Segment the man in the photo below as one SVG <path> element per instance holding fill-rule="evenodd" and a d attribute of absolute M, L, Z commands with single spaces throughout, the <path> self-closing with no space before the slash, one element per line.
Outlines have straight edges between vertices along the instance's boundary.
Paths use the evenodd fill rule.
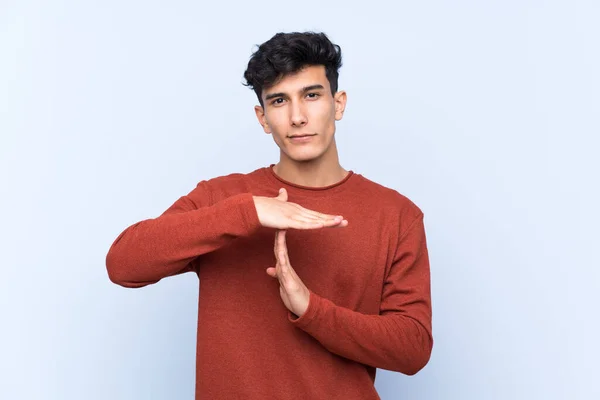
<path fill-rule="evenodd" d="M 279 163 L 244 174 L 233 174 L 202 181 L 157 218 L 141 221 L 127 228 L 112 244 L 106 259 L 110 280 L 124 287 L 140 287 L 158 282 L 163 278 L 190 271 L 196 272 L 200 281 L 197 350 L 196 399 L 379 399 L 374 386 L 376 367 L 413 375 L 428 363 L 432 347 L 429 262 L 421 210 L 406 197 L 340 166 L 335 139 L 335 122 L 343 117 L 347 95 L 336 87 L 341 60 L 340 47 L 331 43 L 324 33 L 280 33 L 261 45 L 251 57 L 244 77 L 259 97 L 255 112 L 265 133 L 271 134 L 280 151 Z"/>

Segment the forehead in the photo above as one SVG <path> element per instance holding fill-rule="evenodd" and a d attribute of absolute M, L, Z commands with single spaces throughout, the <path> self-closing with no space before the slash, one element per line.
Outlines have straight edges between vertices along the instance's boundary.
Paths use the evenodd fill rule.
<path fill-rule="evenodd" d="M 320 84 L 327 88 L 329 85 L 325 72 L 325 67 L 321 65 L 317 65 L 315 66 L 308 66 L 295 73 L 286 75 L 273 85 L 263 90 L 263 95 L 265 96 L 271 93 L 292 93 L 300 91 L 305 87 L 311 85 Z"/>

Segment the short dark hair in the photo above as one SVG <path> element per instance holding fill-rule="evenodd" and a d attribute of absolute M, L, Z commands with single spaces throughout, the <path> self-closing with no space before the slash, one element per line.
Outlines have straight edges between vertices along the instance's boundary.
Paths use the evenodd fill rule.
<path fill-rule="evenodd" d="M 272 38 L 260 45 L 250 58 L 247 69 L 244 74 L 246 81 L 245 85 L 254 90 L 261 105 L 263 105 L 261 97 L 263 90 L 275 84 L 285 76 L 299 71 L 306 66 L 324 65 L 326 76 L 330 84 L 332 95 L 338 91 L 338 71 L 342 64 L 341 47 L 332 43 L 324 33 L 308 32 L 293 32 L 291 33 L 277 33 Z"/>

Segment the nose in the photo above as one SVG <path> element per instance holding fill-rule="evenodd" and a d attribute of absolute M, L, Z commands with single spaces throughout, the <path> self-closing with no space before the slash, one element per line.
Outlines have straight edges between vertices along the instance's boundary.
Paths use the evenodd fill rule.
<path fill-rule="evenodd" d="M 294 103 L 296 104 L 292 104 L 291 111 L 291 124 L 292 126 L 301 127 L 307 124 L 307 117 L 304 108 L 301 103 Z"/>

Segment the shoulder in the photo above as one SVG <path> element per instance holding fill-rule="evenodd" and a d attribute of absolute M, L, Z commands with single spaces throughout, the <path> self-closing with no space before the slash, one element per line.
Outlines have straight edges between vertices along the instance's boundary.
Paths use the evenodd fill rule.
<path fill-rule="evenodd" d="M 419 206 L 411 199 L 408 196 L 397 190 L 383 185 L 367 178 L 362 175 L 358 175 L 359 180 L 359 195 L 364 197 L 364 202 L 368 202 L 371 209 L 375 210 L 379 210 L 387 216 L 386 220 L 397 226 L 400 232 L 404 232 L 416 221 L 423 218 L 423 212 Z"/>
<path fill-rule="evenodd" d="M 378 206 L 388 209 L 395 210 L 401 214 L 417 216 L 423 213 L 419 206 L 412 201 L 409 197 L 395 189 L 383 185 L 367 178 L 359 174 L 361 192 L 368 196 L 378 203 Z"/>
<path fill-rule="evenodd" d="M 234 190 L 243 186 L 244 186 L 247 180 L 247 175 L 249 174 L 235 172 L 224 175 L 214 177 L 210 179 L 201 182 L 198 184 L 204 184 L 208 187 L 215 191 L 222 190 L 227 191 L 232 189 Z"/>
<path fill-rule="evenodd" d="M 257 175 L 259 175 L 261 170 L 259 169 L 248 173 L 234 172 L 228 173 L 208 179 L 202 180 L 198 183 L 194 191 L 203 193 L 207 201 L 208 205 L 216 203 L 226 198 L 239 194 L 252 192 L 253 183 L 256 179 Z"/>

